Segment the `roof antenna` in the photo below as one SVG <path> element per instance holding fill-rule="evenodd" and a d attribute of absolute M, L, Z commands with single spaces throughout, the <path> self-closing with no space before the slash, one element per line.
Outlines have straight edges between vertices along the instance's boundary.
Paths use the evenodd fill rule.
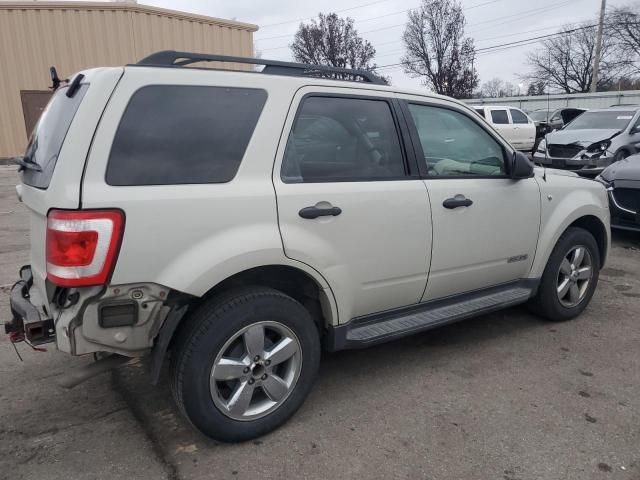
<path fill-rule="evenodd" d="M 62 81 L 61 81 L 59 77 L 56 69 L 55 66 L 51 66 L 50 69 L 50 75 L 52 83 L 52 84 L 49 88 L 54 91 L 58 89 Z"/>
<path fill-rule="evenodd" d="M 546 85 L 547 95 L 547 110 L 545 126 L 545 130 L 549 128 L 550 122 L 550 80 L 549 82 L 551 67 L 551 54 L 549 51 L 549 61 L 547 75 L 547 81 Z M 545 162 L 543 165 L 543 181 L 547 182 L 546 164 L 548 160 L 548 146 L 546 142 L 546 132 L 544 136 L 545 146 Z"/>

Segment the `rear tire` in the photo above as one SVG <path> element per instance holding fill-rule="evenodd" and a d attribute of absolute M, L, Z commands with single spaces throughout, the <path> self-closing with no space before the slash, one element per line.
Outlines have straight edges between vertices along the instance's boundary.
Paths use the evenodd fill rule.
<path fill-rule="evenodd" d="M 558 241 L 547 263 L 536 296 L 530 300 L 529 305 L 532 310 L 539 315 L 551 321 L 565 321 L 580 315 L 590 302 L 598 282 L 600 266 L 599 250 L 595 239 L 591 233 L 581 228 L 570 227 L 562 235 Z"/>
<path fill-rule="evenodd" d="M 313 386 L 318 372 L 320 356 L 320 342 L 318 329 L 307 310 L 293 298 L 270 288 L 248 287 L 231 291 L 205 301 L 191 315 L 177 337 L 172 358 L 172 390 L 178 407 L 194 426 L 209 437 L 226 442 L 245 441 L 265 434 L 277 428 L 291 417 L 302 404 Z"/>

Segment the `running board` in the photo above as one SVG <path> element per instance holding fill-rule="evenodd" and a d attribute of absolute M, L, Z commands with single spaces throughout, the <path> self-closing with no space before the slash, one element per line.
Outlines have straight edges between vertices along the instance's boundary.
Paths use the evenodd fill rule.
<path fill-rule="evenodd" d="M 396 310 L 354 319 L 346 324 L 330 329 L 327 348 L 332 351 L 361 348 L 399 338 L 440 326 L 523 303 L 534 296 L 539 280 L 523 280 L 518 282 L 434 301 L 424 303 Z"/>

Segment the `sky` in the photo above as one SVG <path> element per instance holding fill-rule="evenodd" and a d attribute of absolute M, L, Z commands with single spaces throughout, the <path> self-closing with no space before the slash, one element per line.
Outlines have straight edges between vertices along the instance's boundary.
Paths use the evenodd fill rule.
<path fill-rule="evenodd" d="M 291 60 L 289 46 L 301 21 L 307 21 L 318 14 L 334 12 L 354 19 L 358 33 L 373 44 L 376 50 L 375 63 L 379 66 L 398 64 L 404 52 L 401 37 L 407 18 L 407 11 L 420 5 L 420 0 L 324 0 L 316 1 L 282 0 L 139 0 L 139 3 L 256 24 L 261 28 L 254 34 L 255 49 L 261 53 L 262 59 Z M 587 21 L 597 23 L 601 0 L 461 0 L 466 19 L 465 35 L 473 38 L 478 49 L 554 33 L 565 24 Z M 496 77 L 514 83 L 517 87 L 522 81 L 517 77 L 527 72 L 526 54 L 538 47 L 539 42 L 528 45 L 506 48 L 497 51 L 479 52 L 474 63 L 482 83 Z M 400 67 L 387 67 L 379 70 L 386 76 L 392 77 L 392 84 L 404 88 L 422 88 L 422 79 L 409 77 Z M 632 0 L 607 0 L 607 9 L 628 4 Z"/>

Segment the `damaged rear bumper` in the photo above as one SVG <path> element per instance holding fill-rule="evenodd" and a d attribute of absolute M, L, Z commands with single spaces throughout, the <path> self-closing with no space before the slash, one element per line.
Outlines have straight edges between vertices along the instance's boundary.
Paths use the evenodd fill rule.
<path fill-rule="evenodd" d="M 13 343 L 25 341 L 35 346 L 54 341 L 58 350 L 75 355 L 80 355 L 98 352 L 108 352 L 131 357 L 143 356 L 154 347 L 169 314 L 179 312 L 181 317 L 185 310 L 182 306 L 187 301 L 178 294 L 169 298 L 170 288 L 151 283 L 141 283 L 121 285 L 107 285 L 77 288 L 66 288 L 49 285 L 46 292 L 41 292 L 34 283 L 34 276 L 29 265 L 20 268 L 20 279 L 13 285 L 10 294 L 11 321 L 5 323 L 5 330 Z"/>
<path fill-rule="evenodd" d="M 9 335 L 12 342 L 17 342 L 25 340 L 32 345 L 39 345 L 55 341 L 55 326 L 52 318 L 43 318 L 36 306 L 31 303 L 30 291 L 33 284 L 33 275 L 29 266 L 23 266 L 20 270 L 20 279 L 12 287 L 10 293 L 10 307 L 12 314 L 12 318 L 9 322 L 5 323 L 5 332 Z"/>

